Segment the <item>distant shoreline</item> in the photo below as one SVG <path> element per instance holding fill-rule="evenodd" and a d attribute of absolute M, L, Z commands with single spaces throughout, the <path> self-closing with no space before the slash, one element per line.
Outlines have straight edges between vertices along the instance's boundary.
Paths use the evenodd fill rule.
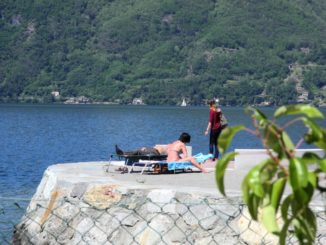
<path fill-rule="evenodd" d="M 166 106 L 177 107 L 181 107 L 180 105 L 162 104 L 134 104 L 130 103 L 128 104 L 112 102 L 101 102 L 81 103 L 68 103 L 62 102 L 44 103 L 40 103 L 20 102 L 0 102 L 0 105 L 105 105 L 126 106 L 133 106 L 137 107 L 148 106 Z M 262 108 L 275 108 L 286 105 L 290 105 L 292 104 L 276 105 L 225 105 L 221 104 L 222 107 L 245 107 L 250 106 Z M 200 104 L 196 105 L 190 105 L 184 106 L 181 108 L 194 107 L 205 107 L 208 105 L 203 104 Z M 314 106 L 318 108 L 326 108 L 326 102 L 325 104 L 315 105 Z M 300 104 L 305 104 L 303 103 L 297 103 Z M 310 103 L 305 103 L 308 104 Z"/>

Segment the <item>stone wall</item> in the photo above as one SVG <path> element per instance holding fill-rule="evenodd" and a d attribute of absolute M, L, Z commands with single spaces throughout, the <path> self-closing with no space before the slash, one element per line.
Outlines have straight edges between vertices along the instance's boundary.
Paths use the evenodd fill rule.
<path fill-rule="evenodd" d="M 50 194 L 49 199 L 40 199 L 34 198 L 21 222 L 16 229 L 14 237 L 14 244 L 141 244 L 207 244 L 213 241 L 223 244 L 237 243 L 239 230 L 236 226 L 241 213 L 239 209 L 239 199 L 226 200 L 193 193 L 183 193 L 165 189 L 139 189 L 127 188 L 112 184 L 95 184 L 79 183 L 67 188 L 61 188 L 57 185 Z"/>

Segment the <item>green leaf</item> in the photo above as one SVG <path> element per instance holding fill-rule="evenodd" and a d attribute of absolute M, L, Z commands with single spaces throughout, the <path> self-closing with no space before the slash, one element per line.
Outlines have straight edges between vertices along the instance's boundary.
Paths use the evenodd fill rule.
<path fill-rule="evenodd" d="M 261 111 L 260 110 L 253 107 L 250 107 L 250 106 L 246 108 L 245 111 L 246 113 L 251 112 L 256 119 L 259 120 L 267 120 L 267 118 L 265 114 Z"/>
<path fill-rule="evenodd" d="M 249 194 L 248 204 L 247 202 L 249 212 L 251 216 L 254 220 L 257 220 L 258 216 L 258 210 L 261 199 L 261 198 L 257 196 L 253 193 Z"/>
<path fill-rule="evenodd" d="M 324 150 L 326 150 L 326 139 L 325 141 L 326 137 L 326 130 L 323 129 L 322 131 L 323 135 L 321 139 L 313 143 L 318 147 L 319 147 Z"/>
<path fill-rule="evenodd" d="M 259 126 L 264 127 L 268 121 L 268 120 L 264 113 L 263 113 L 259 110 L 252 107 L 248 107 L 247 109 L 246 107 L 246 112 L 250 112 L 252 113 L 252 117 L 256 119 L 258 122 Z"/>
<path fill-rule="evenodd" d="M 242 187 L 243 199 L 246 204 L 247 204 L 249 212 L 251 216 L 254 220 L 257 220 L 258 208 L 264 195 L 264 191 L 263 186 L 260 179 L 260 171 L 268 164 L 268 160 L 256 166 L 247 174 L 242 183 Z"/>
<path fill-rule="evenodd" d="M 315 164 L 320 167 L 321 171 L 326 172 L 326 160 L 324 157 L 323 159 L 316 154 L 312 152 L 306 152 L 302 157 L 302 162 L 307 165 L 311 164 Z M 315 174 L 314 176 L 316 177 Z"/>
<path fill-rule="evenodd" d="M 250 189 L 256 194 L 254 195 L 256 195 L 261 198 L 264 196 L 264 190 L 263 185 L 260 178 L 260 174 L 262 167 L 262 165 L 256 165 L 248 174 L 249 176 L 248 181 Z"/>
<path fill-rule="evenodd" d="M 274 116 L 275 118 L 279 118 L 280 116 L 289 115 L 297 115 L 302 114 L 308 116 L 306 117 L 315 118 L 324 118 L 323 114 L 316 108 L 314 106 L 302 104 L 298 104 L 300 105 L 294 105 L 282 106 L 275 111 Z"/>
<path fill-rule="evenodd" d="M 277 180 L 276 180 L 273 185 L 271 196 L 271 204 L 274 208 L 276 212 L 277 212 L 279 205 L 281 199 L 284 191 L 285 186 L 287 179 L 285 178 L 281 178 Z"/>
<path fill-rule="evenodd" d="M 238 153 L 234 152 L 230 152 L 230 153 L 225 154 L 218 162 L 216 166 L 215 172 L 216 182 L 219 190 L 225 197 L 224 179 L 225 171 L 228 164 Z"/>
<path fill-rule="evenodd" d="M 287 110 L 287 107 L 286 106 L 282 106 L 278 108 L 274 113 L 274 117 L 276 118 L 286 114 Z"/>
<path fill-rule="evenodd" d="M 261 167 L 260 177 L 260 181 L 265 184 L 270 183 L 270 186 L 272 181 L 272 180 L 277 172 L 278 168 L 278 166 L 271 158 L 267 159 L 262 162 L 263 164 L 262 169 Z"/>
<path fill-rule="evenodd" d="M 308 183 L 313 186 L 313 189 L 315 189 L 317 185 L 317 177 L 316 173 L 312 172 L 309 172 L 308 175 Z"/>
<path fill-rule="evenodd" d="M 243 196 L 244 203 L 248 205 L 251 192 L 249 184 L 249 179 L 250 177 L 248 173 L 244 179 L 243 179 L 241 187 Z"/>
<path fill-rule="evenodd" d="M 286 245 L 286 238 L 288 230 L 289 227 L 292 221 L 292 219 L 289 219 L 288 221 L 287 219 L 283 226 L 280 233 L 279 238 L 280 245 Z"/>
<path fill-rule="evenodd" d="M 320 164 L 318 163 L 322 160 L 321 159 L 316 153 L 310 152 L 305 152 L 302 156 L 302 158 L 301 158 L 305 165 L 306 163 L 306 165 L 313 164 Z"/>
<path fill-rule="evenodd" d="M 242 190 L 244 202 L 248 205 L 248 209 L 252 218 L 256 220 L 257 220 L 257 216 L 258 208 L 265 194 L 264 188 L 262 183 L 261 180 L 261 176 L 260 174 L 263 169 L 270 164 L 270 159 L 269 159 L 251 169 L 247 175 L 245 177 L 242 183 Z"/>
<path fill-rule="evenodd" d="M 294 193 L 296 199 L 299 205 L 304 205 L 308 204 L 311 200 L 313 196 L 317 183 L 317 178 L 315 173 L 313 172 L 309 172 L 307 177 L 308 179 L 308 184 L 304 188 L 296 190 Z"/>
<path fill-rule="evenodd" d="M 305 205 L 310 201 L 311 197 L 311 191 L 310 189 L 311 185 L 308 185 L 304 188 L 295 190 L 294 192 L 294 196 L 296 201 L 296 205 L 299 207 L 301 207 Z"/>
<path fill-rule="evenodd" d="M 281 159 L 284 154 L 282 146 L 280 143 L 280 140 L 279 140 L 282 134 L 282 132 L 279 128 L 272 124 L 269 124 L 265 129 L 264 133 L 264 137 L 266 141 L 266 145 L 270 148 L 274 150 L 278 155 Z"/>
<path fill-rule="evenodd" d="M 307 177 L 308 173 L 307 166 L 298 158 L 292 158 L 294 159 L 290 159 L 289 173 L 290 175 L 290 183 L 292 187 L 293 190 L 296 191 L 304 187 L 308 184 L 308 179 Z"/>
<path fill-rule="evenodd" d="M 319 163 L 319 165 L 322 171 L 326 173 L 326 159 L 322 159 Z"/>
<path fill-rule="evenodd" d="M 272 233 L 276 233 L 279 232 L 279 228 L 277 223 L 276 220 L 276 213 L 275 208 L 271 205 L 267 205 L 269 206 L 265 206 L 262 210 L 262 221 L 267 230 Z"/>
<path fill-rule="evenodd" d="M 295 147 L 291 139 L 285 131 L 283 131 L 282 134 L 282 139 L 287 150 L 293 152 L 295 148 Z"/>
<path fill-rule="evenodd" d="M 285 245 L 286 243 L 286 237 L 290 226 L 294 221 L 295 223 L 295 218 L 297 217 L 298 213 L 298 211 L 294 209 L 293 208 L 292 212 L 293 210 L 292 215 L 290 219 L 287 219 L 287 214 L 285 219 L 284 216 L 283 211 L 284 207 L 282 207 L 282 217 L 285 222 L 279 235 L 279 237 L 280 245 Z M 292 207 L 293 205 L 293 199 L 291 195 L 287 197 L 285 201 L 286 205 L 285 205 L 288 209 L 290 203 Z"/>
<path fill-rule="evenodd" d="M 240 131 L 245 128 L 243 125 L 237 125 L 239 126 L 232 127 L 228 127 L 223 130 L 219 138 L 218 146 L 219 150 L 222 154 L 226 151 L 231 143 L 231 142 L 236 134 Z"/>
<path fill-rule="evenodd" d="M 309 129 L 307 133 L 305 135 L 305 141 L 310 144 L 318 141 L 323 140 L 323 134 L 324 136 L 323 128 L 322 128 L 312 120 L 308 118 L 302 118 L 303 122 L 308 129 Z"/>
<path fill-rule="evenodd" d="M 317 224 L 315 215 L 313 211 L 308 207 L 306 207 L 299 217 L 298 216 L 301 227 L 299 228 L 303 229 L 304 233 L 306 238 L 312 242 L 315 240 L 316 236 L 317 228 Z"/>
<path fill-rule="evenodd" d="M 284 220 L 288 220 L 288 213 L 289 207 L 293 200 L 293 195 L 290 195 L 286 197 L 283 202 L 281 206 L 281 211 L 282 219 Z"/>
<path fill-rule="evenodd" d="M 313 244 L 314 240 L 315 240 L 316 236 L 317 227 L 315 217 L 312 211 L 311 211 L 308 207 L 303 210 L 300 213 L 293 221 L 294 226 L 295 230 L 295 233 L 301 244 Z"/>

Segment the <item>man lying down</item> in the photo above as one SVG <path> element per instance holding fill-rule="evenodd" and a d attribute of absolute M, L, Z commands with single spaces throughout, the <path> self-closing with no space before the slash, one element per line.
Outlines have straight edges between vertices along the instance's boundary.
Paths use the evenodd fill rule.
<path fill-rule="evenodd" d="M 144 147 L 137 149 L 129 151 L 124 151 L 116 145 L 115 146 L 115 150 L 117 155 L 125 155 L 132 156 L 151 155 L 157 156 L 162 155 L 166 155 L 166 146 L 158 145 L 153 146 L 155 147 Z"/>

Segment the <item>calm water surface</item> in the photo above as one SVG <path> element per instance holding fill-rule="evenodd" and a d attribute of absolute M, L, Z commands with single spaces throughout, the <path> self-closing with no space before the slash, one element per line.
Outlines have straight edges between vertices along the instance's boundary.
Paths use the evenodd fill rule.
<path fill-rule="evenodd" d="M 192 136 L 191 144 L 195 153 L 201 152 L 208 153 L 208 139 L 203 133 L 207 125 L 208 107 L 167 107 L 133 106 L 85 105 L 0 105 L 0 197 L 30 198 L 33 194 L 42 177 L 44 171 L 49 165 L 60 163 L 107 160 L 109 155 L 114 152 L 114 145 L 118 144 L 122 149 L 132 149 L 143 146 L 152 146 L 156 144 L 165 144 L 176 140 L 181 132 L 189 132 Z M 230 125 L 243 124 L 250 127 L 251 123 L 250 117 L 244 113 L 243 108 L 223 108 Z M 246 133 L 241 133 L 236 137 L 230 149 L 241 148 L 262 148 L 258 140 Z M 305 130 L 304 126 L 299 124 L 290 128 L 290 134 L 296 141 Z M 264 108 L 263 111 L 269 115 L 273 114 L 274 108 Z M 5 206 L 4 201 L 0 199 L 0 208 Z M 326 126 L 325 119 L 321 123 Z"/>

